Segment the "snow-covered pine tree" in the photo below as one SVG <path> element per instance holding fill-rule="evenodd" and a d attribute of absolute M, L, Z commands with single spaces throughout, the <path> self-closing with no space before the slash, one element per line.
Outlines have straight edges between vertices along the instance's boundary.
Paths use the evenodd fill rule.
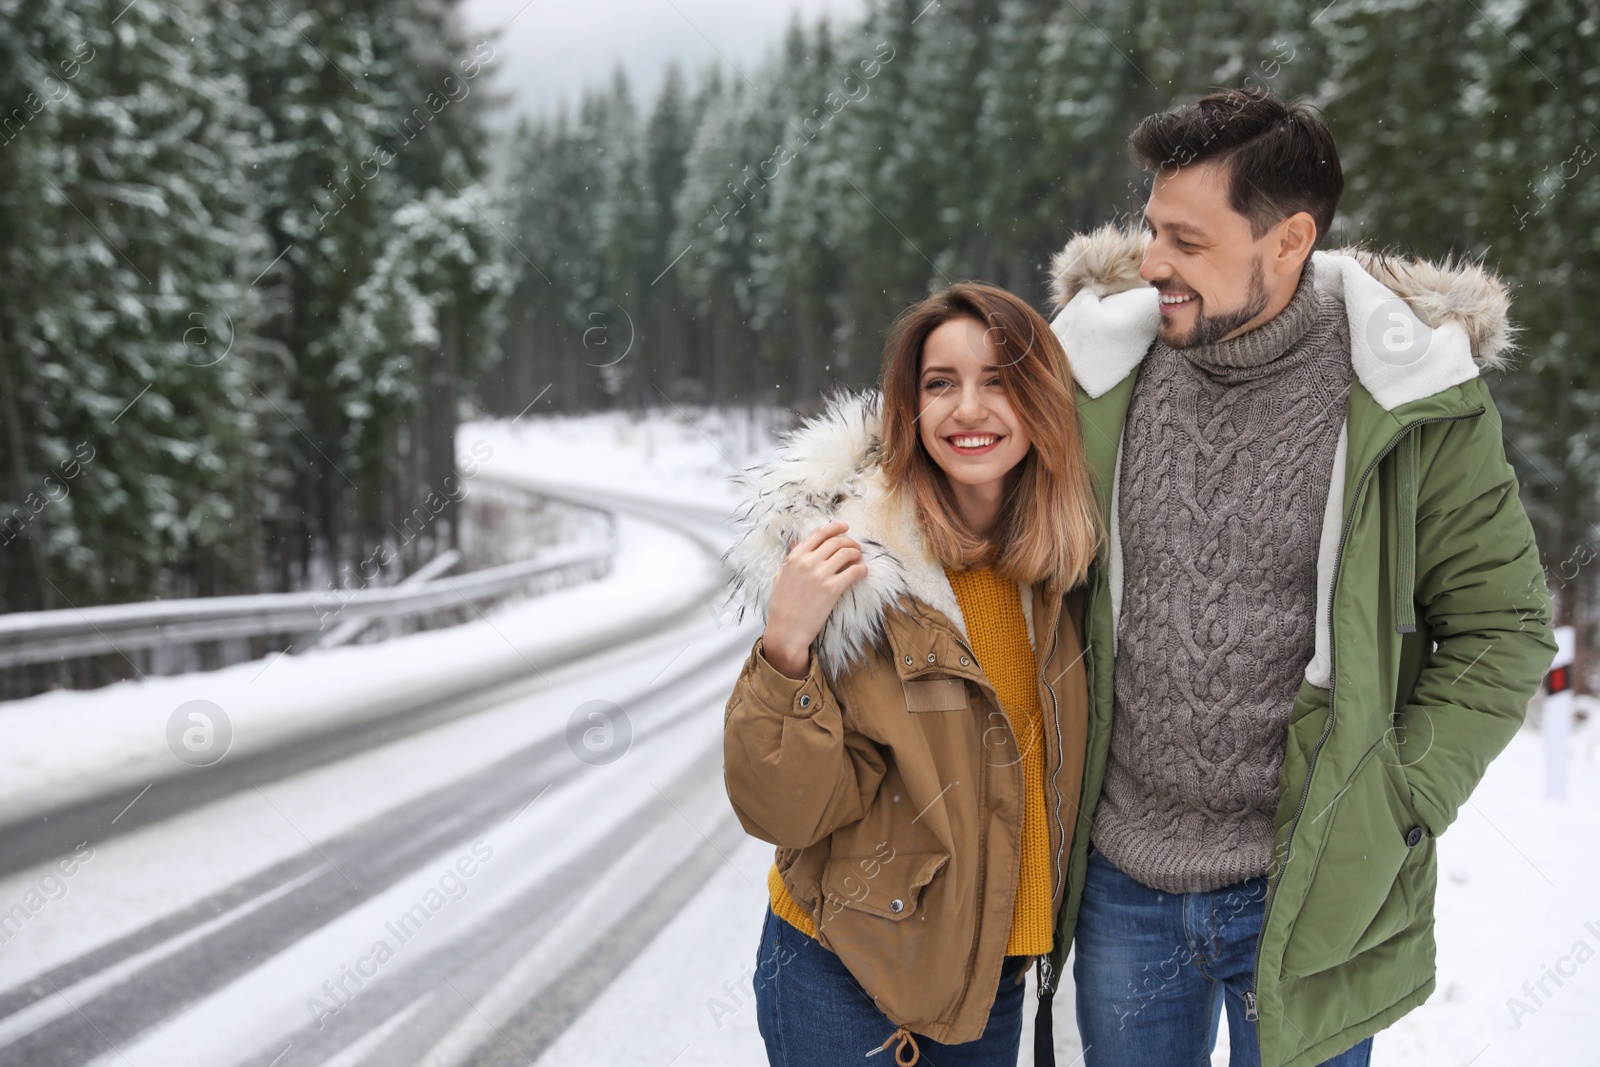
<path fill-rule="evenodd" d="M 1493 29 L 1477 19 L 1464 19 L 1422 0 L 1347 0 L 1324 14 L 1317 25 L 1329 52 L 1329 121 L 1339 145 L 1347 183 L 1342 208 L 1346 239 L 1363 239 L 1421 255 L 1477 254 L 1485 250 L 1473 208 L 1481 201 L 1486 173 L 1482 166 L 1481 79 L 1476 68 Z"/>
<path fill-rule="evenodd" d="M 736 73 L 727 80 L 728 89 L 711 102 L 688 157 L 685 180 L 678 198 L 678 231 L 673 245 L 689 250 L 673 268 L 690 297 L 705 338 L 703 362 L 695 377 L 702 389 L 684 399 L 722 402 L 768 392 L 772 383 L 771 369 L 751 355 L 762 352 L 761 341 L 751 326 L 755 310 L 752 261 L 759 250 L 763 214 L 772 208 L 771 178 L 763 175 L 763 163 L 776 155 L 789 133 L 771 84 L 747 83 Z"/>
<path fill-rule="evenodd" d="M 648 265 L 651 253 L 652 199 L 648 176 L 643 125 L 626 75 L 618 68 L 610 89 L 609 129 L 601 142 L 605 185 L 598 220 L 601 245 L 600 273 L 606 279 L 583 311 L 584 328 L 580 337 L 585 363 L 595 368 L 608 392 L 627 403 L 642 407 L 660 400 L 655 391 L 654 351 L 638 337 L 639 320 L 648 320 L 644 303 L 652 276 Z"/>
<path fill-rule="evenodd" d="M 770 176 L 770 209 L 761 216 L 762 228 L 752 262 L 755 311 L 752 322 L 758 336 L 764 340 L 775 381 L 786 402 L 801 405 L 818 395 L 834 373 L 834 304 L 847 272 L 832 221 L 843 198 L 857 195 L 839 178 L 838 137 L 823 133 L 813 138 L 802 123 L 830 92 L 870 92 L 872 82 L 847 64 L 856 49 L 837 50 L 830 26 L 824 19 L 810 35 L 797 18 L 791 25 L 784 44 L 780 82 L 788 99 L 782 105 L 790 121 L 783 140 L 783 151 L 763 161 L 762 177 Z"/>
<path fill-rule="evenodd" d="M 1600 444 L 1594 429 L 1600 422 L 1600 308 L 1590 295 L 1600 270 L 1600 73 L 1593 60 L 1600 47 L 1600 15 L 1590 3 L 1553 0 L 1512 9 L 1486 8 L 1481 20 L 1482 92 L 1476 103 L 1485 135 L 1473 164 L 1490 178 L 1476 213 L 1487 239 L 1487 259 L 1516 283 L 1512 314 L 1520 326 L 1518 367 L 1494 384 L 1507 423 L 1508 457 L 1519 472 L 1523 498 L 1531 511 L 1560 621 L 1578 627 L 1577 675 L 1595 685 L 1596 607 L 1600 602 Z"/>
<path fill-rule="evenodd" d="M 241 81 L 208 44 L 226 6 L 189 0 L 161 5 L 77 5 L 76 14 L 50 2 L 11 11 L 5 38 L 22 55 L 7 66 L 7 95 L 38 90 L 52 97 L 7 144 L 3 184 L 10 227 L 3 260 L 6 433 L 7 514 L 33 497 L 48 502 L 11 534 L 0 564 L 10 610 L 253 588 L 252 521 L 250 493 L 237 476 L 249 450 L 249 422 L 239 417 L 246 391 L 248 338 L 259 315 L 248 289 L 248 258 L 262 249 L 250 206 L 248 130 L 255 124 Z"/>
<path fill-rule="evenodd" d="M 451 196 L 481 175 L 484 70 L 494 57 L 491 43 L 468 40 L 459 29 L 452 0 L 375 0 L 355 7 L 326 0 L 286 0 L 246 11 L 241 22 L 256 44 L 244 59 L 251 96 L 264 115 L 257 179 L 263 220 L 272 240 L 259 282 L 273 311 L 265 330 L 278 372 L 258 383 L 263 401 L 293 432 L 278 468 L 299 474 L 286 489 L 295 496 L 270 519 L 284 586 L 328 580 L 391 535 L 390 518 L 405 515 L 447 469 L 456 411 L 453 392 L 424 389 L 424 405 L 439 405 L 407 435 L 391 437 L 406 450 L 396 456 L 372 452 L 363 401 L 342 394 L 340 331 L 345 312 L 398 232 L 398 213 L 435 190 Z"/>
<path fill-rule="evenodd" d="M 433 190 L 397 210 L 389 240 L 343 314 L 333 340 L 340 356 L 328 383 L 343 400 L 348 426 L 344 452 L 361 457 L 360 467 L 385 478 L 363 502 L 374 510 L 364 522 L 391 524 L 393 550 L 409 570 L 458 542 L 459 518 L 452 505 L 461 495 L 455 475 L 455 428 L 464 398 L 461 383 L 477 380 L 491 351 L 486 339 L 499 333 L 496 318 L 511 281 L 497 230 L 477 205 L 488 198 L 482 187 L 468 186 L 453 196 Z"/>
<path fill-rule="evenodd" d="M 663 390 L 682 396 L 685 361 L 692 341 L 692 322 L 677 272 L 668 269 L 681 249 L 672 245 L 676 221 L 676 203 L 686 179 L 688 157 L 699 115 L 682 70 L 675 64 L 669 67 L 644 128 L 644 177 L 647 187 L 647 209 L 640 253 L 647 277 L 641 290 L 636 324 L 641 364 Z M 640 402 L 656 404 L 660 398 L 641 380 L 641 387 L 650 390 Z"/>
<path fill-rule="evenodd" d="M 926 24 L 944 17 L 943 5 L 914 0 L 872 0 L 857 31 L 838 34 L 841 65 L 852 77 L 864 80 L 865 97 L 844 107 L 824 133 L 833 162 L 826 175 L 833 195 L 831 228 L 841 249 L 848 249 L 844 276 L 837 285 L 835 300 L 835 355 L 845 380 L 862 385 L 877 377 L 884 337 L 894 316 L 907 304 L 945 283 L 937 264 L 940 246 L 931 246 L 939 204 L 926 199 L 937 176 L 918 172 L 925 162 L 910 144 L 909 116 L 928 105 L 916 97 L 917 70 Z M 848 90 L 841 82 L 830 90 L 842 97 Z M 967 158 L 958 164 L 968 170 L 974 162 Z"/>

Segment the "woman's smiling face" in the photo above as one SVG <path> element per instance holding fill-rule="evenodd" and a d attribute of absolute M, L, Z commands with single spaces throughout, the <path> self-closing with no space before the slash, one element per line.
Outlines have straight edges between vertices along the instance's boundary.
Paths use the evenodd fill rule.
<path fill-rule="evenodd" d="M 969 317 L 957 317 L 941 324 L 928 335 L 922 350 L 919 395 L 918 431 L 923 445 L 959 495 L 963 487 L 971 489 L 1000 483 L 1026 456 L 1032 444 L 1001 383 L 998 362 L 1001 358 L 983 324 Z"/>

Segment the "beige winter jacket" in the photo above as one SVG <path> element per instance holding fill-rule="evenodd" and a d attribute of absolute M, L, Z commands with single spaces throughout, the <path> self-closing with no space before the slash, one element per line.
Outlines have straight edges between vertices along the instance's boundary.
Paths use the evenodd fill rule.
<path fill-rule="evenodd" d="M 863 548 L 869 575 L 845 593 L 812 649 L 806 678 L 791 680 L 768 664 L 757 640 L 727 703 L 724 740 L 725 783 L 733 807 L 746 832 L 777 846 L 776 865 L 792 898 L 813 915 L 821 945 L 835 952 L 891 1021 L 944 1044 L 981 1038 L 997 989 L 1018 886 L 1024 804 L 1022 754 L 999 700 L 969 646 L 962 613 L 941 565 L 927 557 L 915 523 L 886 493 L 878 463 L 876 394 L 837 399 L 826 413 L 797 432 L 780 458 L 766 467 L 730 559 L 737 583 L 764 619 L 770 587 L 790 543 L 831 518 L 842 519 Z M 1082 649 L 1083 590 L 1061 591 L 1025 586 L 1023 604 L 1035 653 L 1046 746 L 1045 803 L 1050 825 L 1052 917 L 1062 901 L 1063 863 L 1077 818 L 1086 731 L 1087 698 Z"/>

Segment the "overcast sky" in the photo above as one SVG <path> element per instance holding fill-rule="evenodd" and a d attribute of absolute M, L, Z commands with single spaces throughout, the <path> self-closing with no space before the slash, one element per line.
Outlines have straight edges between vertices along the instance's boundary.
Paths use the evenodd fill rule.
<path fill-rule="evenodd" d="M 734 74 L 729 62 L 749 72 L 768 47 L 777 43 L 796 9 L 810 22 L 826 12 L 837 22 L 854 20 L 861 12 L 860 0 L 581 0 L 466 0 L 462 11 L 472 32 L 501 29 L 494 65 L 498 87 L 515 95 L 514 110 L 551 111 L 563 100 L 574 102 L 581 88 L 608 80 L 614 67 L 620 63 L 630 76 L 635 97 L 645 103 L 652 97 L 670 60 L 678 60 L 691 75 L 712 59 L 724 65 L 726 74 Z"/>

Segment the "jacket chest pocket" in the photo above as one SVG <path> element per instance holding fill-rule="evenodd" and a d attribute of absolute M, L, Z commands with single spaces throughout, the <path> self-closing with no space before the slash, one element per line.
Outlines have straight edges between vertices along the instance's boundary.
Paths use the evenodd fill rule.
<path fill-rule="evenodd" d="M 923 713 L 966 710 L 970 707 L 966 683 L 962 678 L 944 677 L 903 681 L 902 685 L 907 711 L 914 713 Z"/>

